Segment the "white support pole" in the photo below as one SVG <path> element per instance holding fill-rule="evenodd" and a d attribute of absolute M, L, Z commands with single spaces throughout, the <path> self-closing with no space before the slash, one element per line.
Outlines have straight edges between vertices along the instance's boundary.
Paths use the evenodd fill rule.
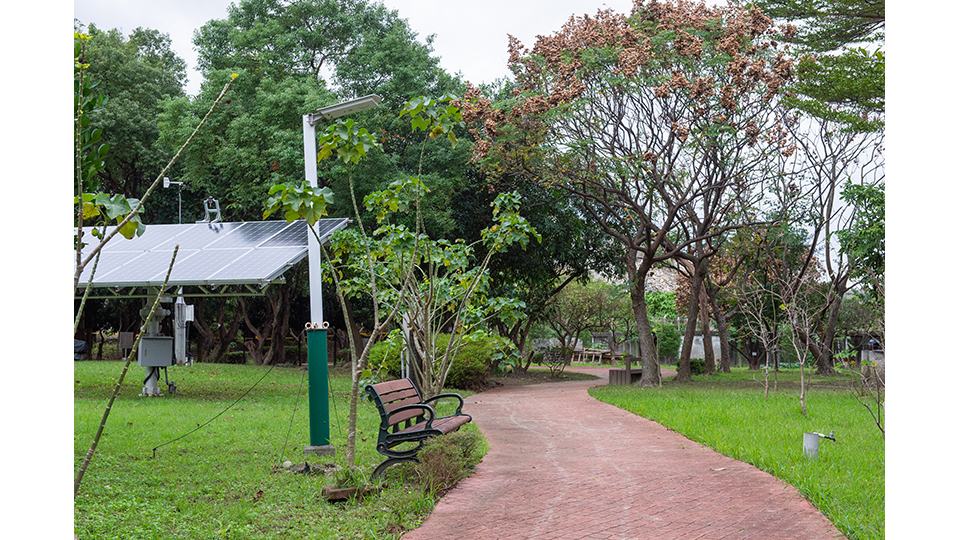
<path fill-rule="evenodd" d="M 309 289 L 310 303 L 310 322 L 320 324 L 324 323 L 322 295 L 321 260 L 320 247 L 314 234 L 308 234 Z M 317 158 L 315 126 L 310 115 L 303 115 L 303 129 L 305 168 L 305 177 L 308 184 L 313 188 L 317 188 Z"/>

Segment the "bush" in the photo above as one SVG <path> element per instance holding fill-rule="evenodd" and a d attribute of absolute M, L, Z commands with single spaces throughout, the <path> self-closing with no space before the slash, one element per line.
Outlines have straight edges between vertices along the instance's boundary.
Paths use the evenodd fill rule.
<path fill-rule="evenodd" d="M 492 350 L 490 343 L 485 340 L 480 341 L 462 342 L 456 357 L 455 357 L 448 373 L 445 385 L 452 388 L 468 390 L 480 390 L 485 388 L 490 371 L 490 362 Z M 391 378 L 399 378 L 401 374 L 401 367 L 400 363 L 402 340 L 398 339 L 376 343 L 372 348 L 369 359 L 372 369 L 382 369 L 381 373 Z M 442 333 L 437 340 L 437 350 L 442 354 L 449 342 L 450 336 Z"/>
<path fill-rule="evenodd" d="M 434 493 L 439 496 L 453 488 L 462 479 L 468 477 L 486 452 L 486 444 L 481 434 L 472 426 L 465 426 L 458 431 L 428 439 L 418 455 L 420 462 L 413 467 L 423 492 Z"/>
<path fill-rule="evenodd" d="M 572 357 L 573 349 L 566 347 L 547 347 L 542 352 L 535 354 L 535 360 L 538 365 L 546 365 L 550 371 L 552 377 L 556 377 L 560 375 Z"/>
<path fill-rule="evenodd" d="M 656 334 L 658 351 L 658 355 L 661 359 L 665 358 L 676 359 L 679 350 L 682 344 L 682 334 L 674 325 L 667 323 L 660 323 L 655 326 L 654 330 Z"/>
<path fill-rule="evenodd" d="M 690 361 L 691 375 L 701 375 L 705 373 L 705 367 L 706 363 L 704 358 L 691 358 Z"/>
<path fill-rule="evenodd" d="M 213 363 L 224 364 L 245 365 L 247 362 L 246 351 L 229 351 L 217 358 L 207 361 Z"/>
<path fill-rule="evenodd" d="M 485 388 L 487 384 L 487 378 L 490 372 L 491 346 L 485 341 L 475 341 L 477 342 L 462 343 L 448 373 L 446 385 L 453 388 L 477 391 Z M 449 335 L 441 335 L 438 339 L 438 349 L 444 350 L 449 341 Z"/>
<path fill-rule="evenodd" d="M 381 370 L 382 373 L 387 375 L 391 378 L 399 378 L 401 375 L 400 355 L 403 341 L 398 339 L 379 342 L 373 345 L 369 354 L 368 361 L 370 366 L 373 371 Z"/>

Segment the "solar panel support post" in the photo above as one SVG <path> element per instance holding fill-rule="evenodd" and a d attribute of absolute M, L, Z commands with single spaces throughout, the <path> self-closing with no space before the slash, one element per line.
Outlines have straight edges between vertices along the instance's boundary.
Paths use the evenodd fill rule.
<path fill-rule="evenodd" d="M 321 265 L 322 264 L 319 244 L 313 234 L 308 234 L 308 262 L 311 323 L 321 324 L 324 320 L 323 315 Z M 315 123 L 311 120 L 312 115 L 303 115 L 304 154 L 305 158 L 305 179 L 312 188 L 317 188 L 317 157 Z M 320 224 L 314 224 L 315 231 Z"/>

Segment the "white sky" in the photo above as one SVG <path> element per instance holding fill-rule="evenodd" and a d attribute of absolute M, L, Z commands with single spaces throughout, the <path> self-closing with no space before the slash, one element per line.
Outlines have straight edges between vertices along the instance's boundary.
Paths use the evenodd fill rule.
<path fill-rule="evenodd" d="M 429 34 L 435 34 L 434 55 L 440 57 L 442 67 L 453 75 L 458 72 L 474 84 L 489 82 L 507 75 L 507 34 L 515 35 L 526 47 L 532 47 L 538 34 L 547 35 L 559 29 L 572 15 L 595 14 L 598 9 L 609 7 L 620 13 L 628 13 L 634 0 L 490 0 L 483 2 L 470 2 L 446 0 L 384 0 L 385 6 L 398 11 L 400 17 L 406 19 L 423 42 Z M 196 70 L 196 55 L 192 42 L 193 32 L 211 19 L 225 19 L 232 0 L 169 0 L 162 2 L 154 0 L 75 0 L 73 16 L 85 24 L 94 23 L 101 29 L 120 28 L 125 36 L 140 25 L 169 34 L 174 50 L 186 61 L 188 68 L 186 94 L 197 95 L 202 77 Z"/>

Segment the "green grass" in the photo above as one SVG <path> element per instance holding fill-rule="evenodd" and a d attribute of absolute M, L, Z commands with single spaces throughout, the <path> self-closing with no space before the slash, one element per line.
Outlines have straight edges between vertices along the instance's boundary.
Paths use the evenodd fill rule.
<path fill-rule="evenodd" d="M 304 372 L 294 369 L 212 364 L 169 368 L 169 378 L 177 384 L 179 393 L 159 398 L 137 397 L 142 388 L 143 369 L 132 365 L 112 410 L 97 453 L 87 471 L 75 503 L 75 529 L 80 539 L 165 539 L 398 538 L 403 531 L 415 527 L 433 509 L 434 497 L 421 491 L 398 466 L 391 468 L 385 489 L 360 501 L 332 504 L 320 497 L 323 486 L 334 482 L 334 474 L 291 474 L 279 465 L 285 460 L 319 466 L 341 459 L 346 442 L 349 379 L 343 372 L 331 372 L 332 388 L 330 434 L 339 456 L 303 456 L 303 448 L 309 444 L 308 396 Z M 117 362 L 75 362 L 74 409 L 75 472 L 86 454 L 123 363 Z M 373 404 L 364 399 L 359 403 L 357 449 L 359 465 L 366 478 L 383 458 L 375 450 L 379 418 Z M 264 378 L 234 406 L 229 407 L 260 379 Z"/>
<path fill-rule="evenodd" d="M 831 520 L 833 524 L 851 540 L 884 539 L 884 441 L 871 416 L 848 388 L 855 382 L 852 376 L 814 377 L 807 398 L 807 415 L 802 415 L 799 400 L 799 370 L 782 371 L 778 377 L 778 390 L 765 399 L 761 383 L 752 379 L 762 379 L 762 373 L 736 369 L 734 373 L 693 377 L 697 382 L 690 384 L 664 382 L 663 389 L 616 386 L 600 386 L 589 391 L 596 398 L 657 422 L 723 454 L 751 464 L 793 485 Z M 835 429 L 837 442 L 821 439 L 818 458 L 811 460 L 802 456 L 802 433 L 807 432 L 827 433 Z"/>

